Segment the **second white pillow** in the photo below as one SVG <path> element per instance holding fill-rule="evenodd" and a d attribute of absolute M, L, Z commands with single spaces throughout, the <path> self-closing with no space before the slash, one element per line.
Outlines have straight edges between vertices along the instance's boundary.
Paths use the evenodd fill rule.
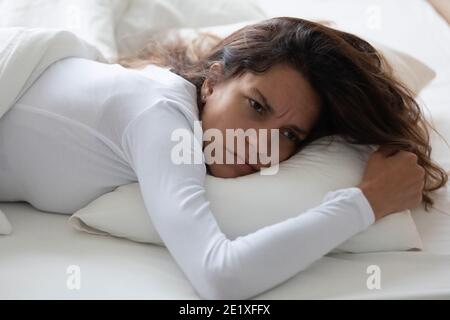
<path fill-rule="evenodd" d="M 257 173 L 232 179 L 223 179 L 207 175 L 205 186 L 208 200 L 211 204 L 211 209 L 222 231 L 231 239 L 251 233 L 266 226 L 288 219 L 319 205 L 327 192 L 357 185 L 360 181 L 368 158 L 372 150 L 369 146 L 352 146 L 338 139 L 328 146 L 329 137 L 325 137 L 307 146 L 300 152 L 280 164 L 278 173 L 274 175 L 261 175 Z M 78 230 L 96 234 L 112 235 L 126 238 L 136 241 L 164 245 L 152 224 L 137 183 L 119 187 L 114 191 L 104 195 L 70 217 L 69 223 Z M 356 235 L 338 247 L 333 251 L 360 252 L 383 251 L 398 251 L 422 248 L 421 240 L 409 210 L 384 217 L 364 231 Z"/>

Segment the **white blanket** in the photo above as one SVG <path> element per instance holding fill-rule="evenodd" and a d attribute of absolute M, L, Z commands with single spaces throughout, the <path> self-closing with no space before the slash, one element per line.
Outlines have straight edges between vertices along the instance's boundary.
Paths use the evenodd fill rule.
<path fill-rule="evenodd" d="M 36 28 L 10 27 L 12 28 L 0 28 L 0 118 L 7 112 L 48 66 L 57 61 L 64 58 L 74 56 L 86 58 L 106 62 L 106 60 L 97 49 L 71 32 L 65 30 Z M 9 234 L 11 231 L 11 226 L 2 212 L 0 210 L 0 234 Z"/>

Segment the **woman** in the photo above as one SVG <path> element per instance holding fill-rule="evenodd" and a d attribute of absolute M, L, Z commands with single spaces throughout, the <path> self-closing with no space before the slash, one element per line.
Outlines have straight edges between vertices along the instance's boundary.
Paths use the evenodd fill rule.
<path fill-rule="evenodd" d="M 388 214 L 415 207 L 421 203 L 433 204 L 427 193 L 445 185 L 448 175 L 431 160 L 427 123 L 410 93 L 381 67 L 381 58 L 372 46 L 355 36 L 300 19 L 281 17 L 260 22 L 237 31 L 200 55 L 192 56 L 185 44 L 179 43 L 147 47 L 138 58 L 110 65 L 77 58 L 68 58 L 51 65 L 0 122 L 0 178 L 0 201 L 26 201 L 41 210 L 71 214 L 96 198 L 120 185 L 139 181 L 145 205 L 160 236 L 175 260 L 201 297 L 208 299 L 240 299 L 252 297 L 285 281 L 346 240 Z M 259 162 L 252 164 L 189 163 L 176 165 L 172 152 L 177 143 L 173 138 L 173 131 L 183 129 L 206 149 L 210 142 L 193 134 L 194 125 L 199 119 L 204 132 L 210 129 L 279 129 L 279 161 L 284 161 L 310 142 L 327 135 L 340 135 L 350 143 L 383 145 L 370 157 L 361 184 L 328 193 L 320 205 L 283 222 L 263 228 L 251 234 L 231 240 L 222 233 L 214 218 L 205 195 L 204 180 L 207 172 L 218 177 L 229 178 L 253 173 L 268 165 Z M 234 154 L 235 159 L 243 158 L 249 163 L 250 150 L 272 142 L 245 140 L 245 154 Z M 189 154 L 198 156 L 198 149 L 191 148 Z M 148 65 L 142 70 L 126 69 L 143 65 Z"/>

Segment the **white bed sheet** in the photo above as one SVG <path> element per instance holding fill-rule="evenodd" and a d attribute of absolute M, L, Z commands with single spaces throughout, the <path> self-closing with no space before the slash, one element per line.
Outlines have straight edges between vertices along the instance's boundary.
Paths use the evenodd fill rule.
<path fill-rule="evenodd" d="M 69 299 L 99 299 L 103 298 L 146 299 L 199 299 L 196 294 L 165 248 L 108 237 L 88 235 L 71 229 L 67 224 L 68 216 L 43 213 L 24 203 L 0 203 L 0 209 L 4 211 L 13 226 L 13 234 L 0 238 L 0 299 L 56 298 Z M 450 216 L 434 209 L 426 215 L 419 210 L 412 211 L 424 244 L 424 252 L 401 252 L 358 254 L 334 254 L 326 256 L 288 281 L 260 295 L 254 299 L 285 299 L 322 298 L 326 299 L 367 298 L 450 298 Z M 333 20 L 352 31 L 411 54 L 424 61 L 437 72 L 437 77 L 421 95 L 435 124 L 449 138 L 450 116 L 448 110 L 450 103 L 450 32 L 447 24 L 425 1 L 417 0 L 312 1 L 258 0 L 269 16 L 286 15 Z M 366 271 L 369 265 L 378 265 L 381 271 L 381 289 L 369 290 L 366 285 L 368 275 Z M 79 265 L 81 273 L 81 290 L 69 290 L 66 285 L 69 275 L 66 271 L 70 265 Z M 450 153 L 440 142 L 435 141 L 434 158 L 450 170 Z M 381 13 L 381 27 L 377 29 L 377 23 L 367 23 L 368 15 Z"/>
<path fill-rule="evenodd" d="M 0 299 L 200 299 L 197 295 L 166 249 L 158 246 L 143 244 L 111 237 L 90 235 L 73 230 L 67 223 L 67 216 L 51 214 L 36 210 L 26 203 L 1 203 L 0 207 L 14 226 L 13 234 L 0 238 Z M 332 254 L 321 259 L 308 269 L 282 284 L 254 298 L 257 299 L 294 299 L 399 298 L 450 298 L 450 217 L 431 212 L 428 218 L 420 220 L 419 228 L 424 238 L 425 252 L 401 252 L 358 254 Z M 369 265 L 378 265 L 381 271 L 381 290 L 369 290 L 366 285 Z M 70 290 L 66 283 L 70 277 L 66 270 L 73 265 L 80 267 L 81 281 L 80 290 Z"/>

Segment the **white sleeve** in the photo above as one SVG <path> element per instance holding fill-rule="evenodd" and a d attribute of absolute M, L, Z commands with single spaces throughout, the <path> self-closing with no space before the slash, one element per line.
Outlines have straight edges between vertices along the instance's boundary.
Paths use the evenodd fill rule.
<path fill-rule="evenodd" d="M 220 229 L 210 208 L 210 204 L 206 198 L 204 184 L 207 171 L 203 160 L 201 164 L 176 164 L 171 161 L 171 148 L 179 142 L 171 141 L 171 134 L 175 129 L 182 128 L 190 131 L 194 137 L 189 121 L 175 101 L 161 100 L 138 116 L 128 127 L 123 136 L 123 147 L 138 178 L 144 202 L 153 223 L 168 250 L 200 296 L 205 299 L 247 299 L 268 290 L 292 277 L 346 240 L 366 228 L 374 222 L 374 216 L 372 208 L 360 189 L 355 187 L 329 192 L 321 205 L 279 223 L 262 228 L 253 233 L 232 240 L 228 239 Z"/>

